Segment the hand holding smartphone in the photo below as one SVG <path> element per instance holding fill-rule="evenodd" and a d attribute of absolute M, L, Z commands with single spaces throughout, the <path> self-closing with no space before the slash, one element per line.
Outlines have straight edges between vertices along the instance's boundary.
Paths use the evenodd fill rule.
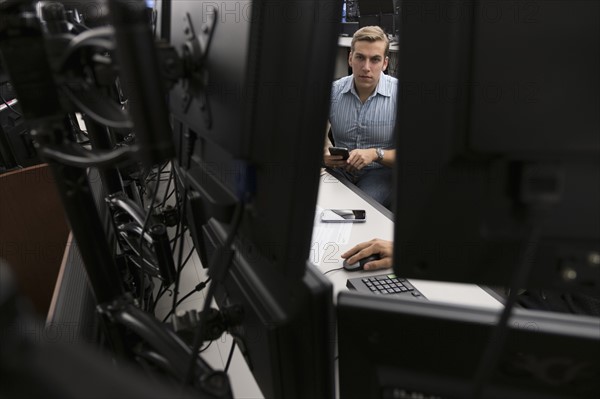
<path fill-rule="evenodd" d="M 338 209 L 325 209 L 321 214 L 321 221 L 331 223 L 358 223 L 366 221 L 366 210 Z"/>
<path fill-rule="evenodd" d="M 349 151 L 347 148 L 343 147 L 329 147 L 330 156 L 331 155 L 341 155 L 343 160 L 347 160 L 349 157 Z"/>

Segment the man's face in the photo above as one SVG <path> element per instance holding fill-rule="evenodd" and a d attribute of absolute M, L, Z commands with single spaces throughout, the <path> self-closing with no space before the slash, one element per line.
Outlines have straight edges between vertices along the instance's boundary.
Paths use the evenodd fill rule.
<path fill-rule="evenodd" d="M 349 64 L 353 71 L 355 87 L 358 91 L 371 93 L 376 88 L 380 78 L 381 73 L 387 68 L 388 60 L 384 55 L 386 46 L 384 41 L 379 40 L 374 42 L 364 41 L 356 41 L 354 47 L 354 51 L 351 51 L 349 57 Z"/>

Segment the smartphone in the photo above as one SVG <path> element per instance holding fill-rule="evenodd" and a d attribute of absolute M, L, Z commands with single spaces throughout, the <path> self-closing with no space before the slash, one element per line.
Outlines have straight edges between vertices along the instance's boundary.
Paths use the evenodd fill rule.
<path fill-rule="evenodd" d="M 341 155 L 343 160 L 347 160 L 349 157 L 349 152 L 347 148 L 341 147 L 329 147 L 329 151 L 331 155 Z"/>
<path fill-rule="evenodd" d="M 365 222 L 366 220 L 366 210 L 338 209 L 325 209 L 321 214 L 321 221 L 324 222 L 350 223 Z"/>

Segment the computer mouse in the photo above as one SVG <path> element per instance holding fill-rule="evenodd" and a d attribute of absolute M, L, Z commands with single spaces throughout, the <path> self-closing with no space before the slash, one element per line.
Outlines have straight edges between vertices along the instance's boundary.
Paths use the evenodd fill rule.
<path fill-rule="evenodd" d="M 359 260 L 360 261 L 352 264 L 349 264 L 346 259 L 343 262 L 343 268 L 348 271 L 355 271 L 364 270 L 364 265 L 369 262 L 381 259 L 379 255 L 378 254 L 375 254 L 368 256 Z"/>

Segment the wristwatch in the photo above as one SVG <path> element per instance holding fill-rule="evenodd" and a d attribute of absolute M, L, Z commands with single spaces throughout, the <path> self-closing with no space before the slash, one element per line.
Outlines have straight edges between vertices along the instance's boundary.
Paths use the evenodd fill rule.
<path fill-rule="evenodd" d="M 377 160 L 375 161 L 379 162 L 383 160 L 384 156 L 384 150 L 381 148 L 376 148 Z"/>

